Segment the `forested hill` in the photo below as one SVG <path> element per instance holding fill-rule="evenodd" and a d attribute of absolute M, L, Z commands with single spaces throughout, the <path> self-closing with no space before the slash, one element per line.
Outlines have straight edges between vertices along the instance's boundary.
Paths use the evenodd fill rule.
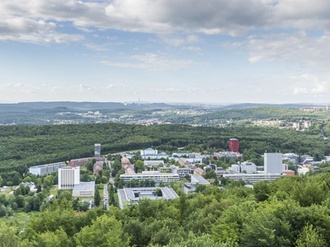
<path fill-rule="evenodd" d="M 240 139 L 240 147 L 245 159 L 258 158 L 265 150 L 269 151 L 294 152 L 298 154 L 303 154 L 307 153 L 318 158 L 330 154 L 330 147 L 328 141 L 323 139 L 322 133 L 319 129 L 321 125 L 317 125 L 306 131 L 300 132 L 290 129 L 267 128 L 257 127 L 227 127 L 223 128 L 203 127 L 194 127 L 183 125 L 154 125 L 150 126 L 115 124 L 104 124 L 58 125 L 34 126 L 0 126 L 0 171 L 14 170 L 19 167 L 24 167 L 58 161 L 64 161 L 93 155 L 93 144 L 101 143 L 103 154 L 153 147 L 165 152 L 175 152 L 179 146 L 191 151 L 214 151 L 228 148 L 228 138 L 235 137 Z M 327 123 L 321 126 L 326 130 L 330 129 Z"/>
<path fill-rule="evenodd" d="M 115 123 L 138 124 L 161 124 L 165 123 L 207 126 L 217 126 L 222 125 L 228 121 L 255 120 L 264 120 L 275 119 L 286 120 L 307 119 L 311 120 L 318 119 L 329 119 L 330 115 L 325 106 L 301 105 L 277 105 L 255 104 L 221 105 L 215 105 L 191 104 L 193 105 L 154 103 L 127 103 L 77 102 L 32 102 L 28 103 L 6 104 L 0 104 L 0 124 L 7 125 L 41 125 L 64 124 L 99 123 L 107 123 L 111 122 Z"/>
<path fill-rule="evenodd" d="M 192 124 L 190 123 L 199 124 L 207 123 L 213 125 L 218 124 L 216 123 L 232 120 L 230 121 L 249 120 L 279 120 L 292 121 L 302 119 L 308 120 L 323 119 L 330 119 L 330 113 L 325 111 L 304 111 L 303 109 L 293 108 L 288 108 L 273 106 L 257 106 L 259 107 L 239 108 L 230 108 L 226 107 L 215 111 L 211 113 L 204 114 L 197 117 L 195 116 L 186 116 L 178 119 L 178 122 L 186 124 Z"/>

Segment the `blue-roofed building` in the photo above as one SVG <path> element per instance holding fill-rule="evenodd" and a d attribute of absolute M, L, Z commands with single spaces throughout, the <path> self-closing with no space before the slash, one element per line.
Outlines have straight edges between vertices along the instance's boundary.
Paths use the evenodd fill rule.
<path fill-rule="evenodd" d="M 160 153 L 159 154 L 157 149 L 150 148 L 146 148 L 148 149 L 142 150 L 140 152 L 142 159 L 146 160 L 149 159 L 157 160 L 158 159 L 167 159 L 169 157 L 168 154 L 164 153 L 165 152 Z"/>

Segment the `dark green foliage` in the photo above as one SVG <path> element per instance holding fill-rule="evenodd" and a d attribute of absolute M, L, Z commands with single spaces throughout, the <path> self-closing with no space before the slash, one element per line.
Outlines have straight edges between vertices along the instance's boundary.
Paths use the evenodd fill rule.
<path fill-rule="evenodd" d="M 99 191 L 97 187 L 95 188 L 94 199 L 94 204 L 96 207 L 100 206 L 101 199 Z"/>
<path fill-rule="evenodd" d="M 161 125 L 147 126 L 112 124 L 86 124 L 84 125 L 40 126 L 0 126 L 0 174 L 2 178 L 2 184 L 13 185 L 18 185 L 29 166 L 59 161 L 65 161 L 76 158 L 93 156 L 93 149 L 94 143 L 102 143 L 102 153 L 113 153 L 126 150 L 136 150 L 152 146 L 165 151 L 176 151 L 178 147 L 185 147 L 197 151 L 228 149 L 228 138 L 235 136 L 240 140 L 240 148 L 244 156 L 244 160 L 250 160 L 259 165 L 262 161 L 261 155 L 265 150 L 269 152 L 281 150 L 281 152 L 294 152 L 301 155 L 307 153 L 320 158 L 330 154 L 330 143 L 322 140 L 322 132 L 316 123 L 310 130 L 300 132 L 290 129 L 286 129 L 255 127 L 242 127 L 238 126 L 230 128 L 195 127 L 180 125 Z M 120 168 L 120 164 L 113 162 L 112 171 L 114 177 Z M 229 161 L 222 160 L 218 165 L 225 167 L 229 165 Z M 330 124 L 324 123 L 321 127 L 328 132 Z M 138 161 L 140 156 L 135 156 L 132 161 Z M 140 171 L 143 166 L 138 166 Z"/>

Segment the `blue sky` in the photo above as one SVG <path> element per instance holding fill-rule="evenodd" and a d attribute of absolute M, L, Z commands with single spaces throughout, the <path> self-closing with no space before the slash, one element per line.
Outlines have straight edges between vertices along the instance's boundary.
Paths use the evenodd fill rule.
<path fill-rule="evenodd" d="M 204 1 L 196 0 L 84 0 L 0 0 L 0 102 L 47 101 L 105 101 L 128 102 L 140 100 L 145 102 L 226 103 L 254 102 L 267 103 L 329 103 L 330 69 L 330 2 L 326 0 L 208 0 Z"/>

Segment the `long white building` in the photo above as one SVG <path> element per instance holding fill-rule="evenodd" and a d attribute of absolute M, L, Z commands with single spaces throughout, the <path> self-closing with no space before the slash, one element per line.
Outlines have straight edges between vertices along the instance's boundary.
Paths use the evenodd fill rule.
<path fill-rule="evenodd" d="M 66 167 L 58 169 L 58 189 L 64 189 L 62 190 L 69 189 L 73 189 L 75 185 L 81 184 L 80 183 L 80 167 L 78 166 L 76 167 Z"/>
<path fill-rule="evenodd" d="M 134 174 L 124 174 L 120 175 L 120 178 L 124 180 L 126 182 L 133 180 L 133 179 L 138 180 L 152 180 L 158 183 L 162 182 L 163 183 L 169 183 L 172 181 L 178 181 L 180 178 L 178 174 L 174 173 L 162 173 L 158 171 L 143 171 L 145 172 Z"/>
<path fill-rule="evenodd" d="M 226 178 L 237 181 L 239 181 L 241 180 L 247 183 L 253 184 L 259 181 L 273 181 L 283 176 L 280 174 L 247 174 L 241 173 L 239 174 L 223 174 L 223 177 Z"/>
<path fill-rule="evenodd" d="M 65 162 L 56 162 L 58 163 L 43 164 L 45 165 L 31 166 L 29 169 L 29 173 L 39 176 L 49 175 L 50 174 L 58 171 L 58 169 L 63 167 L 67 166 Z"/>

